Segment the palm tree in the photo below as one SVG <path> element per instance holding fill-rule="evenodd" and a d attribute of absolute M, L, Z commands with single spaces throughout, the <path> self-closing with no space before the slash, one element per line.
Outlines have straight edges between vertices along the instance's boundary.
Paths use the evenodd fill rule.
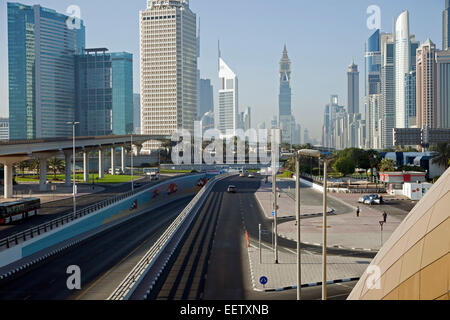
<path fill-rule="evenodd" d="M 383 172 L 391 172 L 395 171 L 395 164 L 396 164 L 394 160 L 390 159 L 383 159 L 380 163 L 380 171 Z"/>
<path fill-rule="evenodd" d="M 450 155 L 450 145 L 447 143 L 439 143 L 436 148 L 435 150 L 438 154 L 437 155 L 433 157 L 432 163 L 447 168 L 449 167 Z"/>
<path fill-rule="evenodd" d="M 58 179 L 57 178 L 56 176 L 58 172 L 60 172 L 64 170 L 65 168 L 65 163 L 63 160 L 55 158 L 51 158 L 47 163 L 48 168 L 53 172 L 54 176 L 54 180 Z"/>

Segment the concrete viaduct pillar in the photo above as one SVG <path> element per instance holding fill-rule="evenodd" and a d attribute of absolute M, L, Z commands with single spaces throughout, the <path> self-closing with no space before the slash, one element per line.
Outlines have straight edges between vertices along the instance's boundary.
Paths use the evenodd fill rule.
<path fill-rule="evenodd" d="M 4 165 L 4 198 L 7 199 L 12 199 L 13 197 L 13 166 L 14 164 L 22 161 L 28 160 L 32 157 L 26 156 L 3 156 L 5 157 L 0 157 L 0 163 Z"/>
<path fill-rule="evenodd" d="M 55 152 L 46 152 L 44 153 L 40 153 L 32 154 L 36 157 L 35 158 L 39 160 L 40 172 L 40 176 L 39 191 L 47 191 L 47 160 L 52 157 L 56 156 L 58 154 Z"/>
<path fill-rule="evenodd" d="M 88 149 L 84 149 L 83 152 L 83 180 L 84 182 L 88 182 L 89 180 L 89 151 Z"/>
<path fill-rule="evenodd" d="M 126 164 L 126 151 L 124 146 L 122 146 L 121 149 L 121 165 L 122 173 L 125 174 Z"/>
<path fill-rule="evenodd" d="M 112 147 L 111 150 L 111 175 L 115 175 L 115 147 Z"/>
<path fill-rule="evenodd" d="M 72 184 L 71 176 L 72 170 L 72 151 L 64 151 L 65 161 L 65 186 L 71 186 Z"/>
<path fill-rule="evenodd" d="M 104 178 L 103 161 L 103 149 L 100 147 L 98 150 L 98 173 L 99 179 L 100 179 Z"/>

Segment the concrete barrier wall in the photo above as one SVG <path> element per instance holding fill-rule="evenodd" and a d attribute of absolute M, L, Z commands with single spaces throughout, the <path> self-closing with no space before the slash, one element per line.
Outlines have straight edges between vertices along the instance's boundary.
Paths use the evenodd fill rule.
<path fill-rule="evenodd" d="M 0 252 L 0 268 L 23 258 L 27 257 L 61 242 L 72 238 L 84 233 L 95 229 L 138 212 L 143 212 L 159 203 L 165 203 L 179 199 L 187 196 L 196 194 L 201 188 L 206 179 L 211 178 L 203 174 L 177 178 L 159 184 L 114 204 L 51 231 L 24 242 L 7 250 Z"/>
<path fill-rule="evenodd" d="M 302 184 L 307 185 L 309 187 L 311 187 L 316 190 L 323 193 L 324 189 L 323 186 L 321 186 L 310 181 L 300 178 Z"/>

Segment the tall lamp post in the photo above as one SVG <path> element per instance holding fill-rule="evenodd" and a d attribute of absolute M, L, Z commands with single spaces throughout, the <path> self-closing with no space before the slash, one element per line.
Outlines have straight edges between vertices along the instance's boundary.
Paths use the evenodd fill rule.
<path fill-rule="evenodd" d="M 300 182 L 300 154 L 299 151 L 296 155 L 296 208 L 297 230 L 297 300 L 301 300 L 301 254 L 300 245 L 301 241 L 300 232 L 300 187 L 301 189 Z"/>
<path fill-rule="evenodd" d="M 134 192 L 134 185 L 133 172 L 134 174 L 133 169 L 133 133 L 131 133 L 131 184 L 132 192 Z"/>
<path fill-rule="evenodd" d="M 76 196 L 77 192 L 76 179 L 76 173 L 75 166 L 76 162 L 75 147 L 75 126 L 81 123 L 79 122 L 71 121 L 73 122 L 66 122 L 66 124 L 68 124 L 72 125 L 73 129 L 73 169 L 72 167 L 73 175 L 73 199 L 74 217 L 76 214 Z"/>
<path fill-rule="evenodd" d="M 328 159 L 329 153 L 325 153 L 318 150 L 304 149 L 298 152 L 298 155 L 300 155 L 319 158 L 319 165 L 320 163 L 320 159 L 323 159 L 324 165 L 323 196 L 323 228 L 322 261 L 322 300 L 327 300 L 327 238 L 327 184 L 327 171 Z M 299 197 L 299 191 L 297 196 Z M 300 254 L 300 252 L 297 253 Z"/>

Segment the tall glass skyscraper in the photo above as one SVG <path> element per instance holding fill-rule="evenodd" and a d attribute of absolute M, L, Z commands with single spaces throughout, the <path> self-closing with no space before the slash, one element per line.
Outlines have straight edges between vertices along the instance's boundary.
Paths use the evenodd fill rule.
<path fill-rule="evenodd" d="M 113 109 L 112 118 L 112 130 L 114 135 L 123 135 L 133 133 L 134 127 L 133 121 L 134 117 L 133 102 L 133 56 L 131 53 L 122 52 L 118 53 L 111 53 L 112 67 L 112 83 L 113 91 L 112 89 L 113 100 L 112 111 Z"/>
<path fill-rule="evenodd" d="M 239 121 L 238 86 L 238 79 L 235 73 L 227 65 L 222 58 L 219 58 L 219 75 L 221 86 L 219 90 L 219 106 L 217 115 L 217 128 L 224 136 L 231 132 L 234 136 L 236 130 L 240 128 Z"/>
<path fill-rule="evenodd" d="M 81 20 L 78 29 L 69 28 L 68 16 L 38 5 L 28 6 L 17 3 L 8 3 L 8 36 L 9 80 L 9 106 L 11 139 L 22 139 L 45 138 L 72 135 L 72 128 L 65 123 L 69 121 L 73 121 L 75 117 L 74 107 L 75 103 L 75 62 L 74 55 L 81 52 L 85 45 L 85 28 Z"/>
<path fill-rule="evenodd" d="M 405 92 L 406 114 L 407 128 L 416 127 L 417 124 L 416 117 L 416 71 L 411 71 L 405 75 Z"/>
<path fill-rule="evenodd" d="M 77 96 L 76 119 L 81 123 L 78 127 L 78 134 L 84 136 L 112 135 L 110 134 L 120 135 L 131 134 L 134 130 L 133 119 L 134 115 L 133 92 L 133 87 L 132 54 L 124 52 L 118 53 L 109 53 L 107 48 L 99 48 L 95 49 L 86 49 L 82 55 L 77 56 L 76 63 L 76 87 Z"/>
<path fill-rule="evenodd" d="M 450 42 L 450 36 L 449 32 L 450 26 L 450 0 L 445 0 L 445 8 L 443 12 L 443 29 L 442 33 L 443 37 L 442 44 L 442 50 L 446 50 L 449 48 Z"/>
<path fill-rule="evenodd" d="M 111 56 L 106 48 L 100 48 L 98 49 L 86 49 L 84 54 L 77 56 L 76 63 L 76 79 L 77 93 L 76 120 L 81 123 L 77 128 L 77 135 L 86 136 L 112 135 L 112 129 L 113 89 Z"/>

